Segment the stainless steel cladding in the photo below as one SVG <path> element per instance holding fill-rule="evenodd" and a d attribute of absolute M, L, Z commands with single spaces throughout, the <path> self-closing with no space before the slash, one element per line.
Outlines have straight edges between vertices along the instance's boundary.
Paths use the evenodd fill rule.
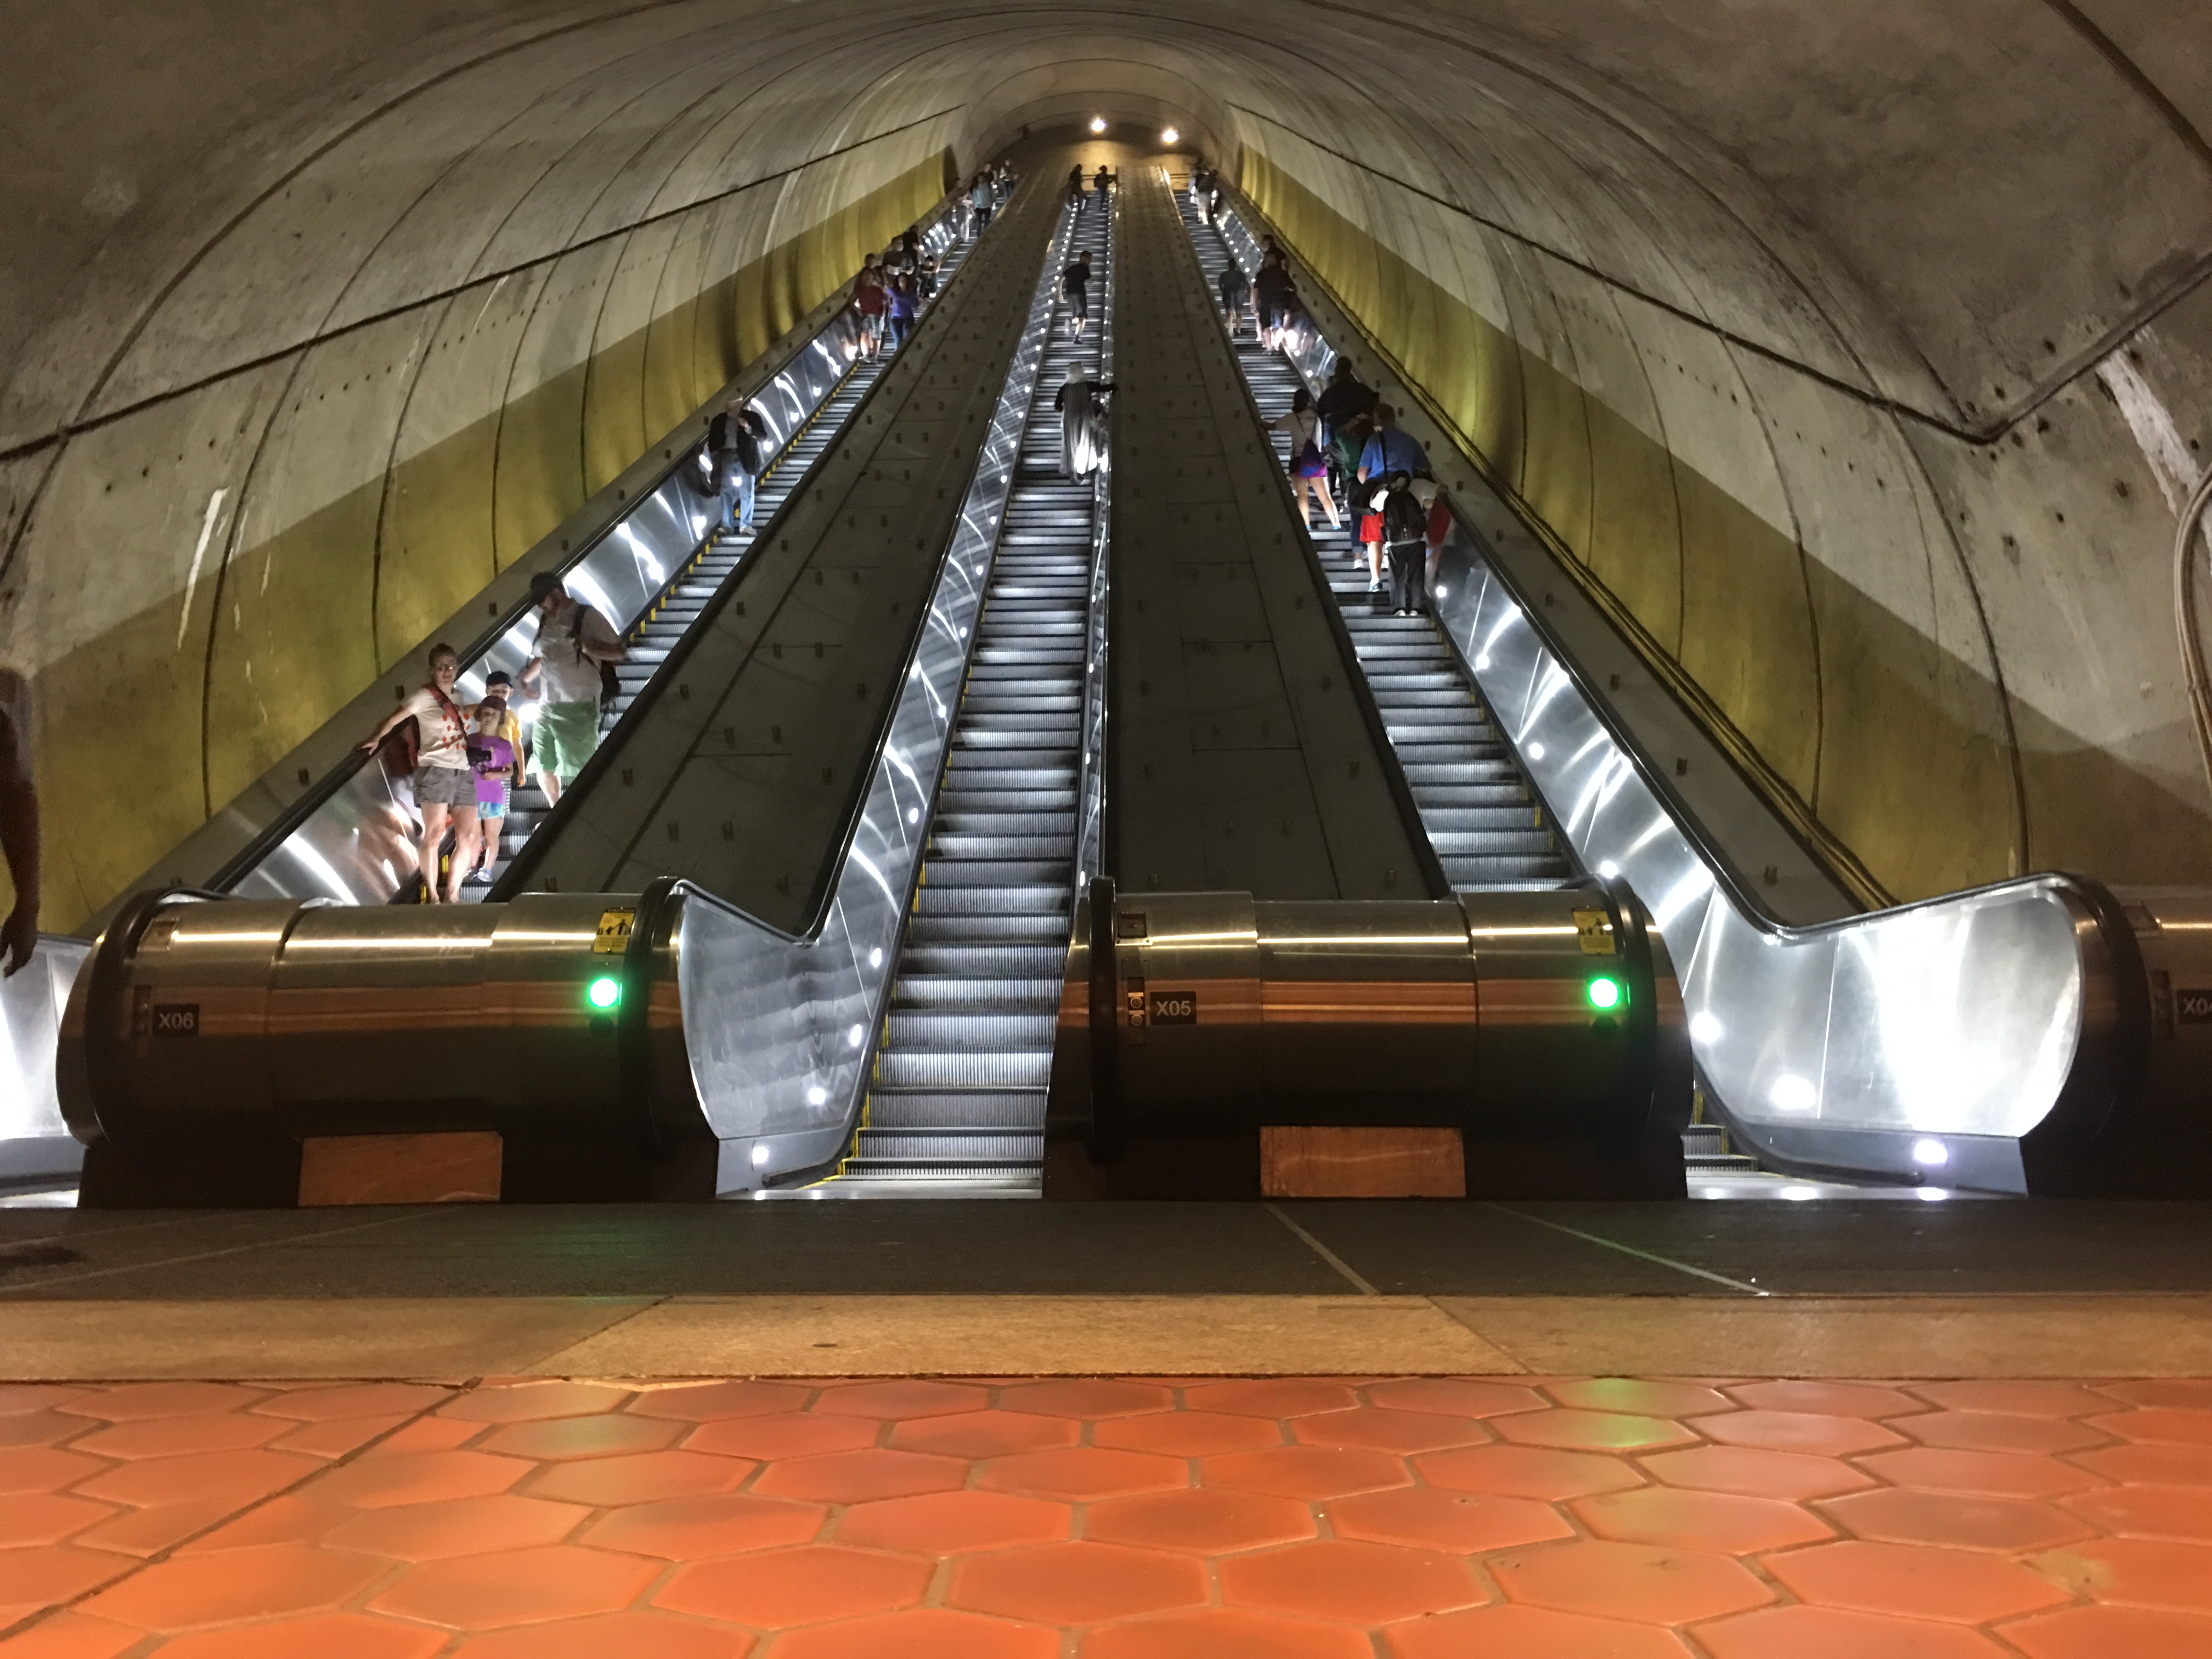
<path fill-rule="evenodd" d="M 1060 1024 L 1068 1060 L 1054 1066 L 1054 1133 L 1085 1135 L 1109 1151 L 1120 1138 L 1219 1134 L 1269 1124 L 1453 1124 L 1475 1135 L 1588 1140 L 1624 1156 L 1648 1133 L 1676 1133 L 1689 1115 L 1690 1074 L 1680 996 L 1663 943 L 1628 890 L 1617 884 L 1552 891 L 1467 893 L 1449 900 L 1410 902 L 1261 901 L 1240 892 L 1115 894 L 1102 880 L 1084 902 Z"/>
<path fill-rule="evenodd" d="M 220 1128 L 270 1141 L 319 1134 L 495 1129 L 518 1136 L 611 1133 L 647 1139 L 698 1121 L 679 1091 L 660 1113 L 624 1084 L 658 1042 L 681 1045 L 681 1013 L 661 952 L 630 945 L 638 899 L 612 895 L 534 895 L 503 906 L 367 908 L 301 900 L 201 902 L 154 893 L 121 912 L 74 985 L 63 1024 L 58 1082 L 70 1130 L 99 1156 L 157 1157 Z"/>

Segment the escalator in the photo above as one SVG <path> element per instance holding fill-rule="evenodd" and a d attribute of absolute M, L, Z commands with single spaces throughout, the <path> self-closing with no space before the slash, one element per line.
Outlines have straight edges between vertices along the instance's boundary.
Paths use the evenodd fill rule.
<path fill-rule="evenodd" d="M 1093 195 L 1076 215 L 1064 258 L 1089 252 L 1094 266 L 1084 335 L 1071 334 L 1066 299 L 1059 302 L 1036 382 L 931 828 L 919 890 L 899 951 L 884 1038 L 854 1152 L 821 1190 L 840 1196 L 1035 1195 L 1040 1183 L 1047 1097 L 1075 877 L 1078 801 L 1094 572 L 1099 550 L 1099 483 L 1062 476 L 1057 394 L 1073 364 L 1097 378 L 1111 358 L 1112 209 Z"/>
<path fill-rule="evenodd" d="M 1323 522 L 1310 533 L 1326 565 L 1332 592 L 1412 794 L 1421 823 L 1455 891 L 1548 890 L 1572 883 L 1577 872 L 1509 743 L 1431 617 L 1392 617 L 1386 593 L 1373 592 L 1350 503 L 1338 502 L 1341 523 L 1334 529 Z M 1280 353 L 1262 349 L 1255 336 L 1240 331 L 1234 343 L 1240 368 L 1264 418 L 1273 419 L 1289 410 L 1294 393 L 1304 384 L 1298 370 Z M 1187 191 L 1176 196 L 1211 293 L 1232 256 L 1225 238 L 1202 218 Z M 1270 435 L 1278 460 L 1288 467 L 1290 437 L 1279 430 Z"/>
<path fill-rule="evenodd" d="M 616 669 L 620 691 L 602 711 L 602 735 L 617 726 L 682 637 L 701 617 L 717 592 L 736 574 L 744 558 L 791 495 L 837 438 L 876 383 L 896 360 L 887 337 L 880 356 L 858 358 L 832 392 L 772 454 L 757 480 L 753 531 L 732 533 L 714 527 L 696 551 L 623 634 L 628 656 Z M 464 899 L 482 900 L 516 860 L 550 810 L 536 775 L 531 772 L 512 792 L 507 828 L 497 857 L 469 879 L 462 889 Z M 939 256 L 941 283 L 951 280 L 972 243 L 947 235 Z M 697 509 L 700 517 L 719 512 L 719 502 L 707 498 Z"/>

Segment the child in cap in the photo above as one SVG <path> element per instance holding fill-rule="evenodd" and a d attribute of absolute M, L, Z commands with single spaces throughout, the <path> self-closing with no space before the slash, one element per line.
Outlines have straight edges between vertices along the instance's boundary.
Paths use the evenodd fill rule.
<path fill-rule="evenodd" d="M 520 758 L 517 745 L 502 730 L 513 720 L 503 698 L 489 696 L 473 709 L 475 726 L 467 740 L 468 758 L 476 775 L 477 816 L 483 825 L 481 873 L 485 880 L 500 856 L 512 785 L 518 779 Z"/>

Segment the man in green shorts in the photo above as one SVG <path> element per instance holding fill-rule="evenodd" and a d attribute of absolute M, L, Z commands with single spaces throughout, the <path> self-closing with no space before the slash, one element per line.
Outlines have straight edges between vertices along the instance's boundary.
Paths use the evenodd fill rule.
<path fill-rule="evenodd" d="M 530 592 L 541 617 L 532 658 L 522 671 L 521 680 L 540 700 L 532 740 L 534 765 L 550 806 L 599 746 L 602 665 L 623 661 L 627 651 L 611 624 L 594 609 L 569 597 L 556 575 L 543 572 L 532 579 Z"/>

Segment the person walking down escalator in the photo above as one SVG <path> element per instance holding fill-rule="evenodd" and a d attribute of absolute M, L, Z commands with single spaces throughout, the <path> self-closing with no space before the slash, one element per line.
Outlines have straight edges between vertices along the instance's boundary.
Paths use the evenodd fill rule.
<path fill-rule="evenodd" d="M 1070 314 L 1070 337 L 1079 339 L 1083 334 L 1087 319 L 1087 285 L 1091 274 L 1091 254 L 1086 249 L 1062 271 L 1061 291 Z"/>
<path fill-rule="evenodd" d="M 971 185 L 969 195 L 970 211 L 971 236 L 979 236 L 989 222 L 994 207 L 994 194 L 990 173 L 985 172 L 978 174 Z"/>
<path fill-rule="evenodd" d="M 1112 175 L 1107 166 L 1102 163 L 1097 169 L 1093 180 L 1095 196 L 1097 203 L 1103 212 L 1110 206 L 1109 193 L 1112 183 Z"/>
<path fill-rule="evenodd" d="M 414 791 L 421 831 L 418 868 L 426 903 L 458 902 L 462 882 L 474 864 L 479 833 L 477 778 L 467 753 L 467 725 L 452 695 L 460 669 L 457 652 L 443 642 L 434 645 L 428 658 L 428 678 L 424 685 L 403 702 L 359 747 L 373 754 L 395 730 L 410 722 L 416 727 Z M 450 826 L 456 841 L 451 865 L 441 876 L 440 852 Z"/>
<path fill-rule="evenodd" d="M 886 291 L 891 348 L 895 351 L 904 345 L 913 331 L 921 306 L 915 276 L 902 270 L 892 277 Z"/>
<path fill-rule="evenodd" d="M 872 260 L 856 278 L 851 305 L 860 321 L 859 354 L 862 359 L 875 360 L 880 354 L 889 305 L 883 272 Z"/>
<path fill-rule="evenodd" d="M 1065 478 L 1078 479 L 1089 476 L 1099 467 L 1103 458 L 1105 398 L 1115 389 L 1111 383 L 1092 380 L 1080 362 L 1070 365 L 1065 383 L 1055 393 L 1054 408 L 1060 415 L 1062 428 L 1060 472 Z"/>
<path fill-rule="evenodd" d="M 521 672 L 521 684 L 541 699 L 533 738 L 532 760 L 549 804 L 555 804 L 599 747 L 603 709 L 611 704 L 612 665 L 627 659 L 627 648 L 611 623 L 595 609 L 568 596 L 557 574 L 543 571 L 531 580 L 530 595 L 541 617 L 532 657 Z"/>
<path fill-rule="evenodd" d="M 750 533 L 752 528 L 758 475 L 761 470 L 761 441 L 767 434 L 766 420 L 757 407 L 735 399 L 709 421 L 707 446 L 717 474 L 717 485 L 721 504 L 720 530 L 731 533 Z"/>

